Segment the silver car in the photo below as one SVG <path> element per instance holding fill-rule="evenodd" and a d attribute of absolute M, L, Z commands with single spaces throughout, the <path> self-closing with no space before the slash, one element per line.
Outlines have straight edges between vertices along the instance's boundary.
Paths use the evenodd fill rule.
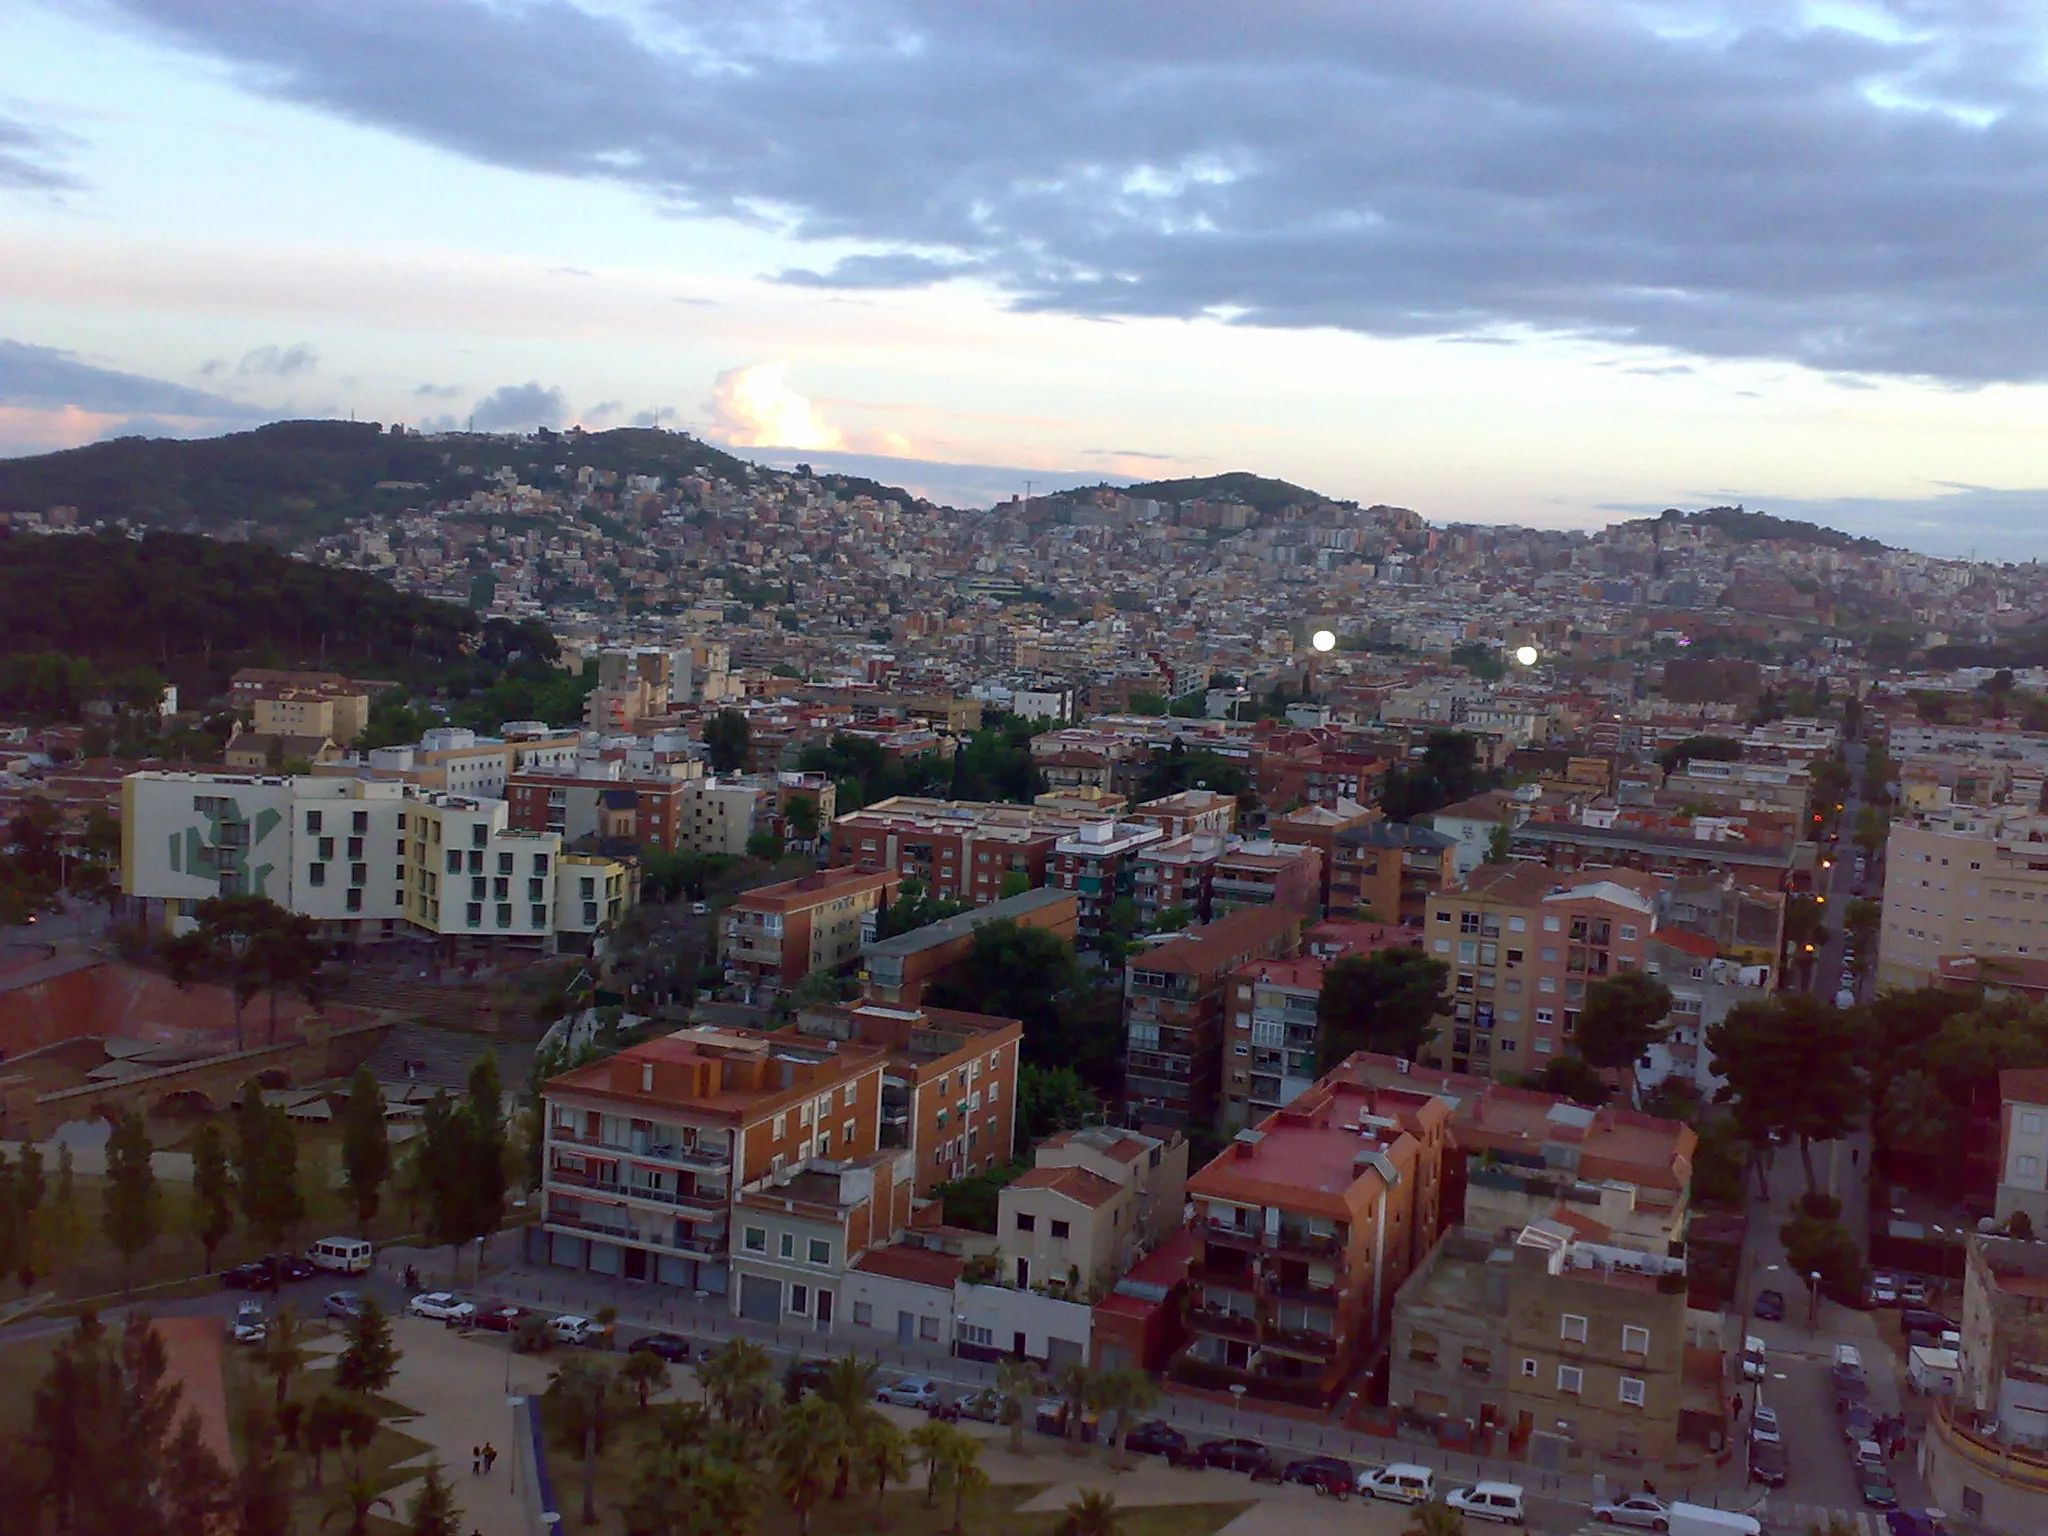
<path fill-rule="evenodd" d="M 1598 1522 L 1662 1532 L 1670 1529 L 1670 1506 L 1658 1497 L 1648 1494 L 1637 1494 L 1613 1503 L 1596 1505 L 1592 1509 L 1593 1516 Z"/>

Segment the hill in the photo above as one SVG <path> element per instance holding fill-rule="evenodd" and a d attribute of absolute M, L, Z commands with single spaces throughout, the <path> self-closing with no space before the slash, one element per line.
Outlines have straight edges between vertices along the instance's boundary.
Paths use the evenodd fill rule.
<path fill-rule="evenodd" d="M 421 507 L 481 490 L 498 469 L 513 468 L 525 483 L 550 489 L 573 477 L 578 467 L 674 478 L 696 472 L 737 483 L 782 472 L 754 466 L 682 432 L 624 427 L 597 433 L 545 433 L 529 438 L 474 434 L 422 435 L 385 430 L 377 423 L 293 420 L 215 438 L 191 440 L 125 438 L 55 453 L 0 461 L 0 511 L 39 511 L 54 505 L 74 506 L 85 519 L 123 519 L 132 525 L 218 532 L 249 530 L 290 543 L 331 532 L 349 517 Z M 825 484 L 909 503 L 909 493 L 827 474 Z"/>
<path fill-rule="evenodd" d="M 147 665 L 203 696 L 219 692 L 238 665 L 328 667 L 361 675 L 438 682 L 470 674 L 493 677 L 509 666 L 550 665 L 558 651 L 552 635 L 538 623 L 485 622 L 469 609 L 402 593 L 377 576 L 295 560 L 267 544 L 224 542 L 192 534 L 163 532 L 140 537 L 23 535 L 0 529 L 0 657 L 55 652 L 86 660 L 102 675 Z"/>
<path fill-rule="evenodd" d="M 1120 488 L 1128 496 L 1171 502 L 1195 500 L 1237 501 L 1269 514 L 1291 505 L 1311 507 L 1333 500 L 1317 492 L 1280 480 L 1241 471 L 1208 476 L 1140 483 Z"/>
<path fill-rule="evenodd" d="M 1856 553 L 1873 555 L 1885 553 L 1889 547 L 1877 539 L 1853 535 L 1810 522 L 1780 518 L 1767 513 L 1749 512 L 1739 506 L 1712 508 L 1690 513 L 1668 508 L 1659 517 L 1635 520 L 1618 525 L 1629 530 L 1647 530 L 1661 540 L 1665 531 L 1675 525 L 1712 528 L 1734 542 L 1786 541 Z"/>

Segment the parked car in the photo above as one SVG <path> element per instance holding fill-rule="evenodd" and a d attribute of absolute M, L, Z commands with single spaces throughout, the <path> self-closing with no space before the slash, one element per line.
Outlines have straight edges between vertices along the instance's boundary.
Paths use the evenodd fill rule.
<path fill-rule="evenodd" d="M 1893 1509 L 1884 1512 L 1888 1536 L 1947 1536 L 1948 1529 L 1945 1524 L 1945 1518 L 1941 1511 L 1909 1511 Z"/>
<path fill-rule="evenodd" d="M 1651 1494 L 1636 1494 L 1615 1502 L 1593 1506 L 1592 1515 L 1597 1522 L 1662 1532 L 1670 1530 L 1670 1506 L 1663 1500 Z"/>
<path fill-rule="evenodd" d="M 1896 1489 L 1887 1471 L 1881 1466 L 1864 1466 L 1859 1475 L 1859 1490 L 1863 1502 L 1872 1509 L 1889 1510 L 1897 1508 L 1897 1496 Z"/>
<path fill-rule="evenodd" d="M 1202 1465 L 1237 1472 L 1254 1472 L 1271 1462 L 1271 1454 L 1262 1443 L 1242 1437 L 1205 1441 L 1199 1448 L 1197 1454 Z"/>
<path fill-rule="evenodd" d="M 655 1332 L 636 1339 L 629 1347 L 628 1352 L 652 1354 L 669 1363 L 687 1363 L 691 1358 L 691 1347 L 689 1341 L 682 1336 L 666 1332 Z"/>
<path fill-rule="evenodd" d="M 238 1289 L 257 1290 L 273 1288 L 274 1278 L 267 1264 L 261 1261 L 255 1261 L 223 1270 L 220 1275 L 220 1283 L 223 1289 Z"/>
<path fill-rule="evenodd" d="M 504 1332 L 508 1334 L 516 1332 L 520 1324 L 529 1314 L 528 1310 L 516 1304 L 493 1302 L 479 1310 L 473 1320 L 473 1326 L 490 1331 Z"/>
<path fill-rule="evenodd" d="M 1776 1443 L 1782 1441 L 1778 1417 L 1776 1410 L 1766 1405 L 1758 1404 L 1752 1414 L 1750 1436 L 1752 1440 Z"/>
<path fill-rule="evenodd" d="M 372 1245 L 365 1239 L 346 1237 L 330 1237 L 318 1240 L 307 1248 L 306 1259 L 313 1267 L 343 1274 L 365 1273 L 371 1268 L 373 1253 Z"/>
<path fill-rule="evenodd" d="M 905 1376 L 878 1389 L 876 1393 L 876 1401 L 902 1407 L 925 1409 L 939 1402 L 939 1391 L 936 1383 L 928 1377 L 916 1376 Z"/>
<path fill-rule="evenodd" d="M 794 1363 L 784 1376 L 784 1393 L 786 1402 L 793 1404 L 803 1399 L 808 1393 L 821 1389 L 829 1377 L 831 1361 L 809 1360 Z"/>
<path fill-rule="evenodd" d="M 1743 1379 L 1749 1381 L 1762 1381 L 1768 1376 L 1767 1352 L 1764 1340 L 1755 1336 L 1745 1336 L 1741 1357 L 1741 1374 Z"/>
<path fill-rule="evenodd" d="M 1349 1463 L 1328 1456 L 1314 1456 L 1289 1462 L 1282 1473 L 1282 1481 L 1301 1484 L 1341 1499 L 1348 1497 L 1355 1487 L 1356 1471 Z"/>
<path fill-rule="evenodd" d="M 992 1424 L 1000 1423 L 1003 1404 L 1003 1396 L 991 1388 L 978 1388 L 961 1396 L 950 1405 L 956 1417 Z"/>
<path fill-rule="evenodd" d="M 235 1342 L 247 1345 L 260 1345 L 267 1339 L 269 1317 L 262 1303 L 254 1300 L 245 1300 L 238 1305 L 231 1331 Z"/>
<path fill-rule="evenodd" d="M 1856 994 L 1853 986 L 1846 984 L 1837 989 L 1834 1002 L 1836 1007 L 1845 1009 L 1853 1007 L 1856 1002 Z"/>
<path fill-rule="evenodd" d="M 709 911 L 709 904 L 705 901 L 700 900 L 692 902 L 690 910 L 693 916 L 706 916 Z"/>
<path fill-rule="evenodd" d="M 1931 1289 L 1930 1283 L 1923 1277 L 1915 1276 L 1905 1276 L 1900 1278 L 1899 1291 L 1902 1304 L 1913 1307 L 1925 1307 L 1930 1299 Z"/>
<path fill-rule="evenodd" d="M 1765 1289 L 1757 1293 L 1754 1305 L 1754 1315 L 1761 1320 L 1782 1322 L 1786 1316 L 1784 1295 L 1780 1292 L 1772 1289 Z"/>
<path fill-rule="evenodd" d="M 453 1323 L 467 1323 L 476 1313 L 475 1306 L 452 1293 L 443 1291 L 424 1293 L 413 1297 L 408 1304 L 408 1312 L 417 1317 Z"/>
<path fill-rule="evenodd" d="M 1384 1467 L 1368 1469 L 1360 1474 L 1358 1491 L 1380 1500 L 1411 1504 L 1428 1503 L 1433 1497 L 1433 1474 L 1429 1468 L 1415 1464 L 1394 1463 Z"/>
<path fill-rule="evenodd" d="M 1452 1509 L 1472 1517 L 1519 1525 L 1526 1521 L 1523 1492 L 1519 1485 L 1503 1482 L 1481 1482 L 1466 1488 L 1454 1489 L 1445 1495 L 1445 1503 Z"/>
<path fill-rule="evenodd" d="M 1842 1417 L 1841 1427 L 1845 1439 L 1853 1446 L 1873 1439 L 1876 1431 L 1876 1418 L 1865 1403 L 1852 1403 Z"/>
<path fill-rule="evenodd" d="M 1163 1420 L 1153 1419 L 1135 1426 L 1125 1437 L 1125 1446 L 1128 1451 L 1143 1454 L 1161 1455 L 1173 1459 L 1184 1456 L 1189 1448 L 1184 1434 Z"/>
<path fill-rule="evenodd" d="M 1907 1306 L 1901 1312 L 1901 1328 L 1906 1334 L 1919 1333 L 1931 1335 L 1937 1338 L 1955 1330 L 1955 1324 L 1940 1314 L 1922 1306 Z"/>
<path fill-rule="evenodd" d="M 353 1291 L 336 1291 L 323 1298 L 322 1308 L 324 1317 L 346 1321 L 361 1316 L 363 1309 L 363 1299 L 360 1293 Z"/>
<path fill-rule="evenodd" d="M 1894 1276 L 1881 1272 L 1872 1274 L 1867 1290 L 1867 1294 L 1873 1306 L 1889 1306 L 1899 1304 L 1898 1282 Z M 1849 1004 L 1838 1004 L 1845 1007 Z"/>
<path fill-rule="evenodd" d="M 1033 1424 L 1038 1432 L 1060 1438 L 1066 1438 L 1069 1425 L 1070 1406 L 1063 1400 L 1039 1402 L 1033 1415 Z M 1080 1417 L 1077 1436 L 1083 1443 L 1094 1443 L 1099 1434 L 1099 1421 L 1096 1415 L 1083 1412 Z"/>
<path fill-rule="evenodd" d="M 318 1268 L 306 1259 L 294 1254 L 282 1253 L 267 1256 L 258 1263 L 265 1266 L 278 1284 L 297 1283 L 315 1278 L 320 1272 Z"/>
<path fill-rule="evenodd" d="M 565 1344 L 597 1348 L 607 1347 L 612 1331 L 592 1319 L 578 1314 L 562 1314 L 551 1319 L 549 1326 L 557 1341 Z"/>
<path fill-rule="evenodd" d="M 1784 1487 L 1787 1480 L 1788 1464 L 1782 1441 L 1774 1439 L 1770 1440 L 1752 1439 L 1749 1445 L 1748 1472 L 1750 1481 L 1772 1488 Z"/>

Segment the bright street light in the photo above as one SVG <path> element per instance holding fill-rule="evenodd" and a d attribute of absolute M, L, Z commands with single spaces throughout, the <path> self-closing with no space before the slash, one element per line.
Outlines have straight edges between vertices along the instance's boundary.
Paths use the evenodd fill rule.
<path fill-rule="evenodd" d="M 1526 667 L 1535 665 L 1539 658 L 1540 653 L 1535 645 L 1525 644 L 1516 649 L 1514 654 L 1517 662 Z"/>
<path fill-rule="evenodd" d="M 1319 629 L 1311 636 L 1311 645 L 1317 652 L 1329 652 L 1335 648 L 1337 638 L 1332 630 L 1326 629 Z"/>

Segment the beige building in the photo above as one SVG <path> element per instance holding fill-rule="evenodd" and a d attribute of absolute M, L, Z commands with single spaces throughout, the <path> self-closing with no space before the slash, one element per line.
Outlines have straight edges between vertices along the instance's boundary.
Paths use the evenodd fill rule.
<path fill-rule="evenodd" d="M 1022 1290 L 1041 1285 L 1048 1294 L 1072 1301 L 1098 1300 L 1129 1267 L 1181 1226 L 1187 1176 L 1187 1141 L 1177 1136 L 1170 1141 L 1133 1131 L 1104 1127 L 1062 1132 L 1038 1143 L 1034 1168 L 999 1193 L 998 1232 L 1005 1278 Z"/>
<path fill-rule="evenodd" d="M 1465 1421 L 1494 1434 L 1496 1454 L 1523 1455 L 1544 1471 L 1561 1471 L 1583 1457 L 1661 1458 L 1675 1450 L 1688 1409 L 1701 1437 L 1710 1432 L 1721 1411 L 1718 1370 L 1687 1398 L 1685 1360 L 1689 1334 L 1684 1259 L 1575 1240 L 1562 1223 L 1544 1221 L 1530 1224 L 1509 1242 L 1491 1233 L 1460 1231 L 1447 1235 L 1403 1287 L 1395 1303 L 1388 1400 L 1408 1414 L 1432 1421 Z"/>
<path fill-rule="evenodd" d="M 1921 988 L 1937 983 L 1945 956 L 2048 956 L 2048 818 L 2016 811 L 1954 808 L 1895 819 L 1888 838 L 1878 976 L 1879 987 Z"/>
<path fill-rule="evenodd" d="M 763 827 L 764 819 L 774 812 L 774 791 L 753 780 L 707 776 L 684 783 L 679 800 L 676 845 L 679 850 L 708 855 L 744 856 L 749 838 Z"/>
<path fill-rule="evenodd" d="M 256 734 L 289 737 L 323 737 L 345 747 L 366 729 L 369 701 L 367 693 L 308 688 L 278 687 L 256 694 L 252 701 L 253 729 Z"/>

